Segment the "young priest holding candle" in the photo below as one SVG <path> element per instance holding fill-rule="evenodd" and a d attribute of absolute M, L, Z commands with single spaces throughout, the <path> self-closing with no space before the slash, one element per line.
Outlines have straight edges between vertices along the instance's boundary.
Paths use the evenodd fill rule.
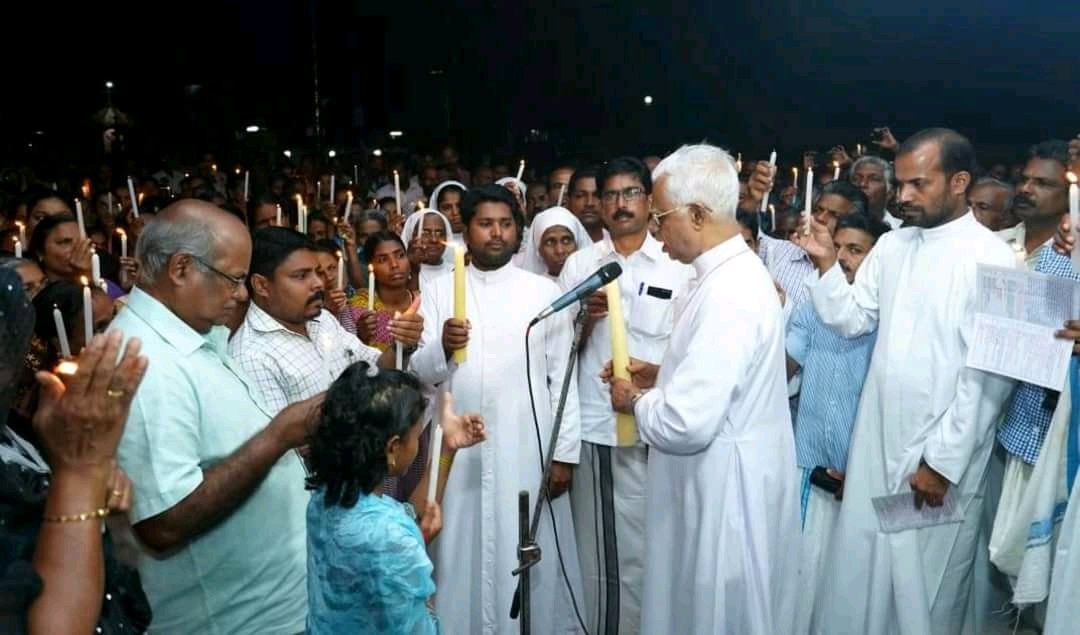
<path fill-rule="evenodd" d="M 577 378 L 582 420 L 582 453 L 571 494 L 575 529 L 583 573 L 586 622 L 591 632 L 639 632 L 643 581 L 646 468 L 647 448 L 637 440 L 632 416 L 623 415 L 619 426 L 600 372 L 617 347 L 638 359 L 658 364 L 667 346 L 673 326 L 673 307 L 693 269 L 670 258 L 649 231 L 652 179 L 646 166 L 636 158 L 624 157 L 609 161 L 597 175 L 601 205 L 601 218 L 608 231 L 600 242 L 583 245 L 565 261 L 559 280 L 560 287 L 568 291 L 608 262 L 618 262 L 624 272 L 606 291 L 597 291 L 583 306 L 586 313 L 585 339 L 579 360 Z M 608 306 L 615 299 L 611 291 L 621 296 L 618 306 Z M 569 483 L 570 471 L 565 467 L 565 478 Z M 622 319 L 612 321 L 617 310 Z"/>

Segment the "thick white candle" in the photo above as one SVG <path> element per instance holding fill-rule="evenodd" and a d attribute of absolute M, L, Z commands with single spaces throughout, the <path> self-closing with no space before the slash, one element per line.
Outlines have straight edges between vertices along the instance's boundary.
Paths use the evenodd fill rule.
<path fill-rule="evenodd" d="M 397 213 L 398 215 L 402 215 L 405 212 L 402 208 L 401 200 L 400 179 L 398 171 L 394 170 L 393 172 L 395 189 L 395 198 Z"/>
<path fill-rule="evenodd" d="M 125 231 L 121 228 L 117 228 L 116 233 L 120 236 L 121 242 L 121 257 L 126 258 L 128 254 L 127 251 L 127 236 Z"/>
<path fill-rule="evenodd" d="M 335 198 L 336 180 L 336 175 L 332 174 L 330 181 L 330 185 L 329 200 L 331 204 L 335 204 L 336 200 Z"/>
<path fill-rule="evenodd" d="M 337 255 L 338 259 L 337 284 L 338 288 L 344 290 L 345 286 L 344 279 L 345 281 L 345 265 L 343 252 L 339 251 Z"/>
<path fill-rule="evenodd" d="M 771 187 L 765 194 L 762 199 L 760 207 L 760 212 L 765 212 L 767 209 L 769 194 L 771 191 Z M 771 153 L 769 163 L 770 167 L 774 167 L 776 165 L 777 155 L 775 149 Z"/>
<path fill-rule="evenodd" d="M 88 345 L 93 335 L 93 322 L 91 289 L 87 283 L 86 278 L 82 276 L 83 290 L 82 296 L 83 298 L 83 315 L 84 337 L 84 346 Z"/>
<path fill-rule="evenodd" d="M 54 305 L 53 314 L 54 324 L 59 342 L 61 351 L 61 356 L 65 359 L 72 357 L 71 353 L 70 346 L 63 318 L 59 308 Z"/>
<path fill-rule="evenodd" d="M 1077 175 L 1070 171 L 1066 174 L 1070 183 L 1069 194 L 1070 231 L 1075 235 L 1080 228 L 1080 186 L 1078 183 Z M 1074 269 L 1080 269 L 1080 248 L 1073 248 L 1071 256 Z"/>
<path fill-rule="evenodd" d="M 369 270 L 368 283 L 368 311 L 374 311 L 375 293 L 375 276 L 373 267 L 370 263 L 368 266 Z"/>
<path fill-rule="evenodd" d="M 134 217 L 139 218 L 138 202 L 132 177 L 127 178 L 129 193 L 131 200 L 131 209 Z"/>
<path fill-rule="evenodd" d="M 95 252 L 91 255 L 91 280 L 94 285 L 98 285 L 101 280 L 100 256 Z"/>
<path fill-rule="evenodd" d="M 244 172 L 243 198 L 245 203 L 249 201 L 249 195 L 250 173 L 247 169 Z"/>
<path fill-rule="evenodd" d="M 86 230 L 83 212 L 81 202 L 79 199 L 75 199 L 75 206 L 76 216 L 80 238 L 87 238 Z"/>
<path fill-rule="evenodd" d="M 14 245 L 15 258 L 22 258 L 22 254 L 23 250 L 22 247 L 22 242 L 16 238 Z"/>
<path fill-rule="evenodd" d="M 443 432 L 440 421 L 432 420 L 432 429 L 430 451 L 431 461 L 427 497 L 428 502 L 435 501 L 437 493 L 437 489 L 441 455 Z M 436 419 L 442 419 L 440 414 Z"/>
<path fill-rule="evenodd" d="M 806 194 L 804 210 L 804 235 L 810 235 L 811 219 L 813 192 L 813 182 L 814 176 L 812 168 L 808 168 L 806 175 Z"/>
<path fill-rule="evenodd" d="M 521 184 L 522 180 L 526 163 L 524 159 L 522 159 L 519 164 L 519 169 L 516 176 L 516 180 Z"/>

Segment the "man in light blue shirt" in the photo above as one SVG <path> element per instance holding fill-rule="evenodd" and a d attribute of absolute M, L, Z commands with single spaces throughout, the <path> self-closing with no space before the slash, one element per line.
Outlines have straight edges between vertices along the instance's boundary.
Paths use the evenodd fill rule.
<path fill-rule="evenodd" d="M 240 221 L 212 204 L 187 199 L 171 205 L 145 227 L 136 252 L 141 265 L 140 279 L 125 309 L 112 325 L 127 337 L 140 337 L 150 366 L 134 400 L 118 452 L 120 463 L 135 485 L 135 502 L 129 515 L 140 547 L 138 566 L 153 612 L 152 633 L 251 633 L 290 635 L 303 632 L 306 618 L 306 555 L 304 471 L 300 459 L 290 450 L 303 444 L 322 394 L 289 407 L 271 418 L 251 381 L 228 356 L 226 318 L 247 295 L 244 283 L 251 255 L 250 234 Z"/>

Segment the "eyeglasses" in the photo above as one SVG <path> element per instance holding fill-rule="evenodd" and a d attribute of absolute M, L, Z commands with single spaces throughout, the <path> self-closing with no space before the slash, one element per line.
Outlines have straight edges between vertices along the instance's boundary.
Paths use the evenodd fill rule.
<path fill-rule="evenodd" d="M 601 195 L 601 200 L 605 203 L 612 203 L 617 201 L 620 196 L 627 202 L 630 203 L 637 201 L 645 195 L 643 187 L 633 186 L 618 190 L 606 190 Z"/>
<path fill-rule="evenodd" d="M 224 272 L 216 268 L 204 260 L 193 254 L 189 254 L 191 258 L 197 262 L 203 267 L 216 274 L 231 283 L 234 290 L 243 287 L 246 282 L 247 276 L 243 276 L 235 277 Z"/>
<path fill-rule="evenodd" d="M 651 224 L 656 228 L 660 228 L 662 224 L 662 218 L 672 213 L 688 208 L 688 205 L 681 205 L 665 211 L 651 210 L 649 215 Z"/>

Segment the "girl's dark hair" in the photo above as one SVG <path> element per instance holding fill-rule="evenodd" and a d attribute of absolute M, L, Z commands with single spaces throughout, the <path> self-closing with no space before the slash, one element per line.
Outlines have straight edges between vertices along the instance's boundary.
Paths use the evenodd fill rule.
<path fill-rule="evenodd" d="M 35 226 L 31 235 L 28 253 L 31 257 L 40 261 L 43 256 L 48 235 L 58 226 L 67 223 L 77 223 L 76 217 L 68 214 L 58 214 L 43 217 Z"/>
<path fill-rule="evenodd" d="M 311 437 L 308 461 L 313 473 L 311 483 L 317 487 L 325 487 L 324 502 L 326 506 L 354 507 L 361 493 L 372 492 L 387 475 L 385 448 L 387 441 L 395 436 L 404 437 L 410 428 L 419 422 L 427 405 L 418 378 L 404 371 L 381 369 L 369 376 L 370 367 L 367 362 L 357 362 L 348 367 L 331 386 L 322 407 L 318 425 Z"/>
<path fill-rule="evenodd" d="M 403 250 L 408 251 L 399 235 L 391 231 L 383 230 L 367 236 L 363 248 L 363 252 L 368 261 L 370 262 L 378 245 L 384 242 L 396 242 Z"/>

